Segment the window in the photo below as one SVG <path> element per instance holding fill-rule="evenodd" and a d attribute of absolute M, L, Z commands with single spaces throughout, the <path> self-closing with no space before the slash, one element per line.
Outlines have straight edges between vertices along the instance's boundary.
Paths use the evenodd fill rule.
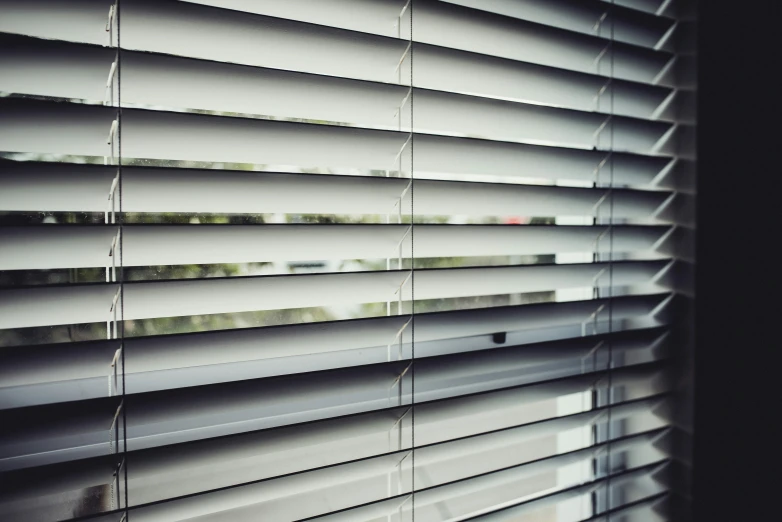
<path fill-rule="evenodd" d="M 662 520 L 678 503 L 674 477 L 680 473 L 672 417 L 677 389 L 673 378 L 689 301 L 693 195 L 691 14 L 685 1 L 629 0 L 285 0 L 3 0 L 0 4 L 0 394 L 0 518 L 7 520 L 426 520 L 632 520 Z"/>

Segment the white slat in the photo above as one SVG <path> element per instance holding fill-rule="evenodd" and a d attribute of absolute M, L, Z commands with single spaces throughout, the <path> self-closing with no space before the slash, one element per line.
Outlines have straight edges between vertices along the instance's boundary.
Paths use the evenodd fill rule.
<path fill-rule="evenodd" d="M 125 106 L 136 104 L 181 110 L 199 110 L 237 113 L 287 119 L 304 119 L 344 123 L 356 126 L 387 129 L 410 128 L 410 110 L 406 103 L 407 87 L 200 61 L 142 53 L 126 52 L 122 60 L 122 101 Z M 615 115 L 606 134 L 613 128 L 613 139 L 596 141 L 596 135 L 606 121 L 607 115 L 591 111 L 597 106 L 587 107 L 588 112 L 576 112 L 562 109 L 461 95 L 415 88 L 415 129 L 420 132 L 590 148 L 597 144 L 619 150 L 649 153 L 669 128 L 669 123 L 629 120 Z M 99 102 L 107 98 L 104 79 L 116 56 L 111 50 L 84 46 L 49 44 L 25 40 L 0 53 L 0 64 L 10 72 L 0 80 L 0 89 L 12 92 L 81 99 Z M 651 113 L 630 113 L 649 118 Z M 63 82 L 53 81 L 63 77 L 69 78 Z"/>
<path fill-rule="evenodd" d="M 393 170 L 409 136 L 408 133 L 261 120 L 125 109 L 123 113 L 121 140 L 123 157 L 130 158 L 263 164 Z M 525 177 L 530 178 L 599 181 L 621 186 L 650 183 L 671 161 L 670 157 L 633 155 L 591 150 L 581 150 L 464 138 L 418 134 L 415 138 L 414 172 L 423 177 L 439 173 Z M 108 107 L 16 100 L 12 103 L 5 99 L 0 106 L 0 120 L 4 125 L 0 137 L 0 148 L 5 151 L 103 156 L 112 156 L 107 139 L 116 112 Z M 403 172 L 409 171 L 410 159 L 403 160 Z"/>
<path fill-rule="evenodd" d="M 567 252 L 628 252 L 647 253 L 668 230 L 662 227 L 617 227 L 610 230 L 606 227 L 547 226 L 533 227 L 491 225 L 483 226 L 415 225 L 414 246 L 410 239 L 410 225 L 181 225 L 123 226 L 122 247 L 112 248 L 119 230 L 117 226 L 76 226 L 0 227 L 0 242 L 6 247 L 0 254 L 0 270 L 19 270 L 120 266 L 164 266 L 173 265 L 397 258 L 400 253 L 404 259 L 410 258 L 411 248 L 421 257 L 455 257 L 476 255 L 493 256 L 552 254 Z M 474 250 L 478 242 L 486 249 Z"/>
<path fill-rule="evenodd" d="M 597 35 L 617 41 L 652 48 L 663 38 L 674 22 L 670 19 L 656 17 L 653 13 L 643 14 L 619 7 L 623 3 L 619 1 L 613 6 L 606 4 L 613 3 L 599 0 L 526 0 L 522 3 L 511 0 L 444 0 L 450 3 L 543 24 L 584 34 Z"/>
<path fill-rule="evenodd" d="M 293 174 L 282 173 L 122 167 L 122 210 L 129 212 L 165 213 L 268 214 L 276 213 L 303 214 L 399 214 L 399 196 L 405 194 L 402 206 L 403 217 L 414 211 L 416 216 L 439 215 L 480 216 L 592 216 L 645 219 L 654 218 L 665 222 L 671 213 L 662 207 L 671 193 L 659 191 L 629 191 L 614 189 L 609 197 L 607 190 L 557 186 L 456 182 L 420 179 L 415 180 L 415 208 L 411 208 L 407 180 L 398 178 Z M 105 212 L 109 207 L 108 194 L 117 172 L 116 168 L 93 165 L 0 162 L 0 177 L 5 188 L 0 194 L 0 211 L 68 211 Z M 120 209 L 118 200 L 114 208 Z"/>
<path fill-rule="evenodd" d="M 578 266 L 562 265 L 449 269 L 416 272 L 415 282 L 411 283 L 412 273 L 408 271 L 382 271 L 180 280 L 154 281 L 124 285 L 116 316 L 118 320 L 128 320 L 325 306 L 350 306 L 360 304 L 412 299 L 414 283 L 416 300 L 545 291 L 567 288 L 591 287 L 593 283 L 601 287 L 610 287 L 612 273 L 614 286 L 653 284 L 656 276 L 666 267 L 666 262 L 647 262 L 634 262 L 614 266 L 595 264 Z M 120 289 L 116 283 L 0 290 L 0 328 L 20 328 L 61 324 L 79 324 L 115 320 L 112 304 Z"/>

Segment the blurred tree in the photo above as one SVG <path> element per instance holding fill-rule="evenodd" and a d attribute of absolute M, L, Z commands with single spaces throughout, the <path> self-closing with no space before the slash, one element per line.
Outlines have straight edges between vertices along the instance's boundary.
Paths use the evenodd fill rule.
<path fill-rule="evenodd" d="M 167 334 L 337 319 L 334 313 L 324 308 L 307 308 L 151 319 L 125 322 L 125 335 L 134 336 Z M 261 273 L 270 263 L 259 263 L 130 267 L 122 268 L 119 277 L 125 281 L 200 279 L 219 277 L 237 277 Z M 6 345 L 72 341 L 105 338 L 106 323 L 87 324 L 0 331 L 0 346 Z M 105 267 L 62 270 L 0 271 L 0 287 L 101 282 L 105 280 Z M 236 214 L 124 213 L 118 219 L 127 224 L 259 224 L 275 220 L 267 214 Z M 553 263 L 554 255 L 547 256 L 459 257 L 427 258 L 403 259 L 403 269 L 409 270 L 412 264 L 418 269 L 450 268 L 515 264 Z M 534 302 L 553 299 L 553 291 L 533 294 L 488 296 L 416 301 L 414 310 L 418 313 L 442 310 Z M 53 212 L 24 213 L 8 212 L 0 215 L 2 224 L 41 224 L 46 223 L 101 224 L 104 218 L 103 213 Z M 245 163 L 222 163 L 212 164 L 190 161 L 164 161 L 122 158 L 123 166 L 140 166 L 149 165 L 185 168 L 209 168 L 252 171 L 263 169 L 268 166 Z M 345 223 L 366 224 L 387 222 L 387 215 L 336 215 L 286 214 L 283 219 L 288 223 Z M 386 260 L 359 260 L 343 260 L 334 270 L 386 270 Z M 354 315 L 358 317 L 386 315 L 387 303 L 366 303 L 356 308 Z M 103 157 L 62 156 L 55 158 L 41 156 L 24 159 L 103 164 Z M 446 224 L 451 222 L 451 215 L 422 216 L 417 215 L 414 219 L 415 224 Z M 477 224 L 499 224 L 505 222 L 499 216 L 466 221 Z M 554 224 L 554 217 L 536 217 L 525 221 L 532 225 Z M 326 271 L 330 265 L 316 262 L 310 264 L 307 271 Z M 300 172 L 329 175 L 329 169 L 303 168 Z M 301 120 L 310 123 L 330 125 L 335 123 L 319 120 Z M 410 213 L 402 216 L 402 223 L 414 222 Z M 371 171 L 369 175 L 386 176 L 386 171 Z M 403 309 L 409 312 L 412 303 L 403 303 Z M 293 272 L 298 269 L 289 263 L 287 271 Z"/>

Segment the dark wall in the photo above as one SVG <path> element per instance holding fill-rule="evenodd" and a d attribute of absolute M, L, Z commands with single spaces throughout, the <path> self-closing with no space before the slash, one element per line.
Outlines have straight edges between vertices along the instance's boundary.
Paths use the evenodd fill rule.
<path fill-rule="evenodd" d="M 782 289 L 779 281 L 782 270 L 782 89 L 782 3 L 777 0 L 751 1 L 700 0 L 698 30 L 698 223 L 696 287 L 697 297 L 694 465 L 694 511 L 696 520 L 776 520 L 782 508 L 782 472 L 778 449 L 782 442 L 779 427 L 782 423 Z"/>

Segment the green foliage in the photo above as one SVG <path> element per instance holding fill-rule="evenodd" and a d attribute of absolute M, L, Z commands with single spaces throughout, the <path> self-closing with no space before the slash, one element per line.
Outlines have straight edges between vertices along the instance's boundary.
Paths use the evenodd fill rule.
<path fill-rule="evenodd" d="M 338 319 L 326 308 L 310 308 L 162 318 L 128 321 L 124 323 L 126 337 L 169 334 L 330 320 Z M 118 267 L 118 280 L 127 282 L 155 280 L 205 279 L 219 277 L 238 277 L 259 273 L 266 263 L 246 263 L 242 264 L 180 265 L 166 265 L 139 267 Z M 106 338 L 106 323 L 96 323 L 0 331 L 0 346 L 100 339 Z M 270 222 L 271 215 L 154 213 L 134 213 L 117 213 L 117 221 L 126 224 L 188 224 L 221 225 L 261 224 Z M 39 270 L 0 272 L 0 285 L 15 287 L 33 285 L 96 283 L 105 281 L 105 267 L 61 270 Z M 415 313 L 527 303 L 553 299 L 553 292 L 541 292 L 536 294 L 485 296 L 446 299 L 420 300 L 415 302 Z M 553 262 L 555 256 L 506 256 L 502 257 L 454 257 L 403 259 L 403 269 L 428 269 Z M 103 213 L 65 212 L 42 212 L 29 214 L 1 215 L 0 221 L 7 224 L 39 224 L 44 223 L 103 224 Z M 168 161 L 122 158 L 123 166 L 164 166 L 178 168 L 209 168 L 251 171 L 262 170 L 267 166 L 244 163 L 210 163 L 186 161 Z M 285 223 L 333 224 L 338 223 L 365 224 L 387 223 L 387 215 L 351 215 L 285 214 Z M 386 260 L 346 260 L 336 270 L 358 266 L 363 270 L 387 270 Z M 430 224 L 449 224 L 450 216 L 441 215 L 412 217 L 409 213 L 401 216 L 401 223 Z M 363 303 L 355 313 L 358 317 L 380 316 L 388 314 L 388 303 Z M 103 157 L 58 156 L 54 158 L 41 156 L 40 160 L 103 164 Z M 503 222 L 500 217 L 470 220 L 471 223 L 498 224 Z M 554 217 L 531 219 L 533 225 L 554 224 Z M 329 170 L 313 169 L 299 169 L 306 173 L 329 174 Z M 412 302 L 402 303 L 404 313 L 412 311 Z M 397 314 L 398 302 L 391 301 L 391 314 Z M 370 175 L 385 176 L 386 171 L 372 171 Z M 328 124 L 332 122 L 307 120 L 307 123 Z M 395 268 L 397 260 L 392 260 L 391 267 Z M 392 215 L 392 223 L 398 218 Z"/>

